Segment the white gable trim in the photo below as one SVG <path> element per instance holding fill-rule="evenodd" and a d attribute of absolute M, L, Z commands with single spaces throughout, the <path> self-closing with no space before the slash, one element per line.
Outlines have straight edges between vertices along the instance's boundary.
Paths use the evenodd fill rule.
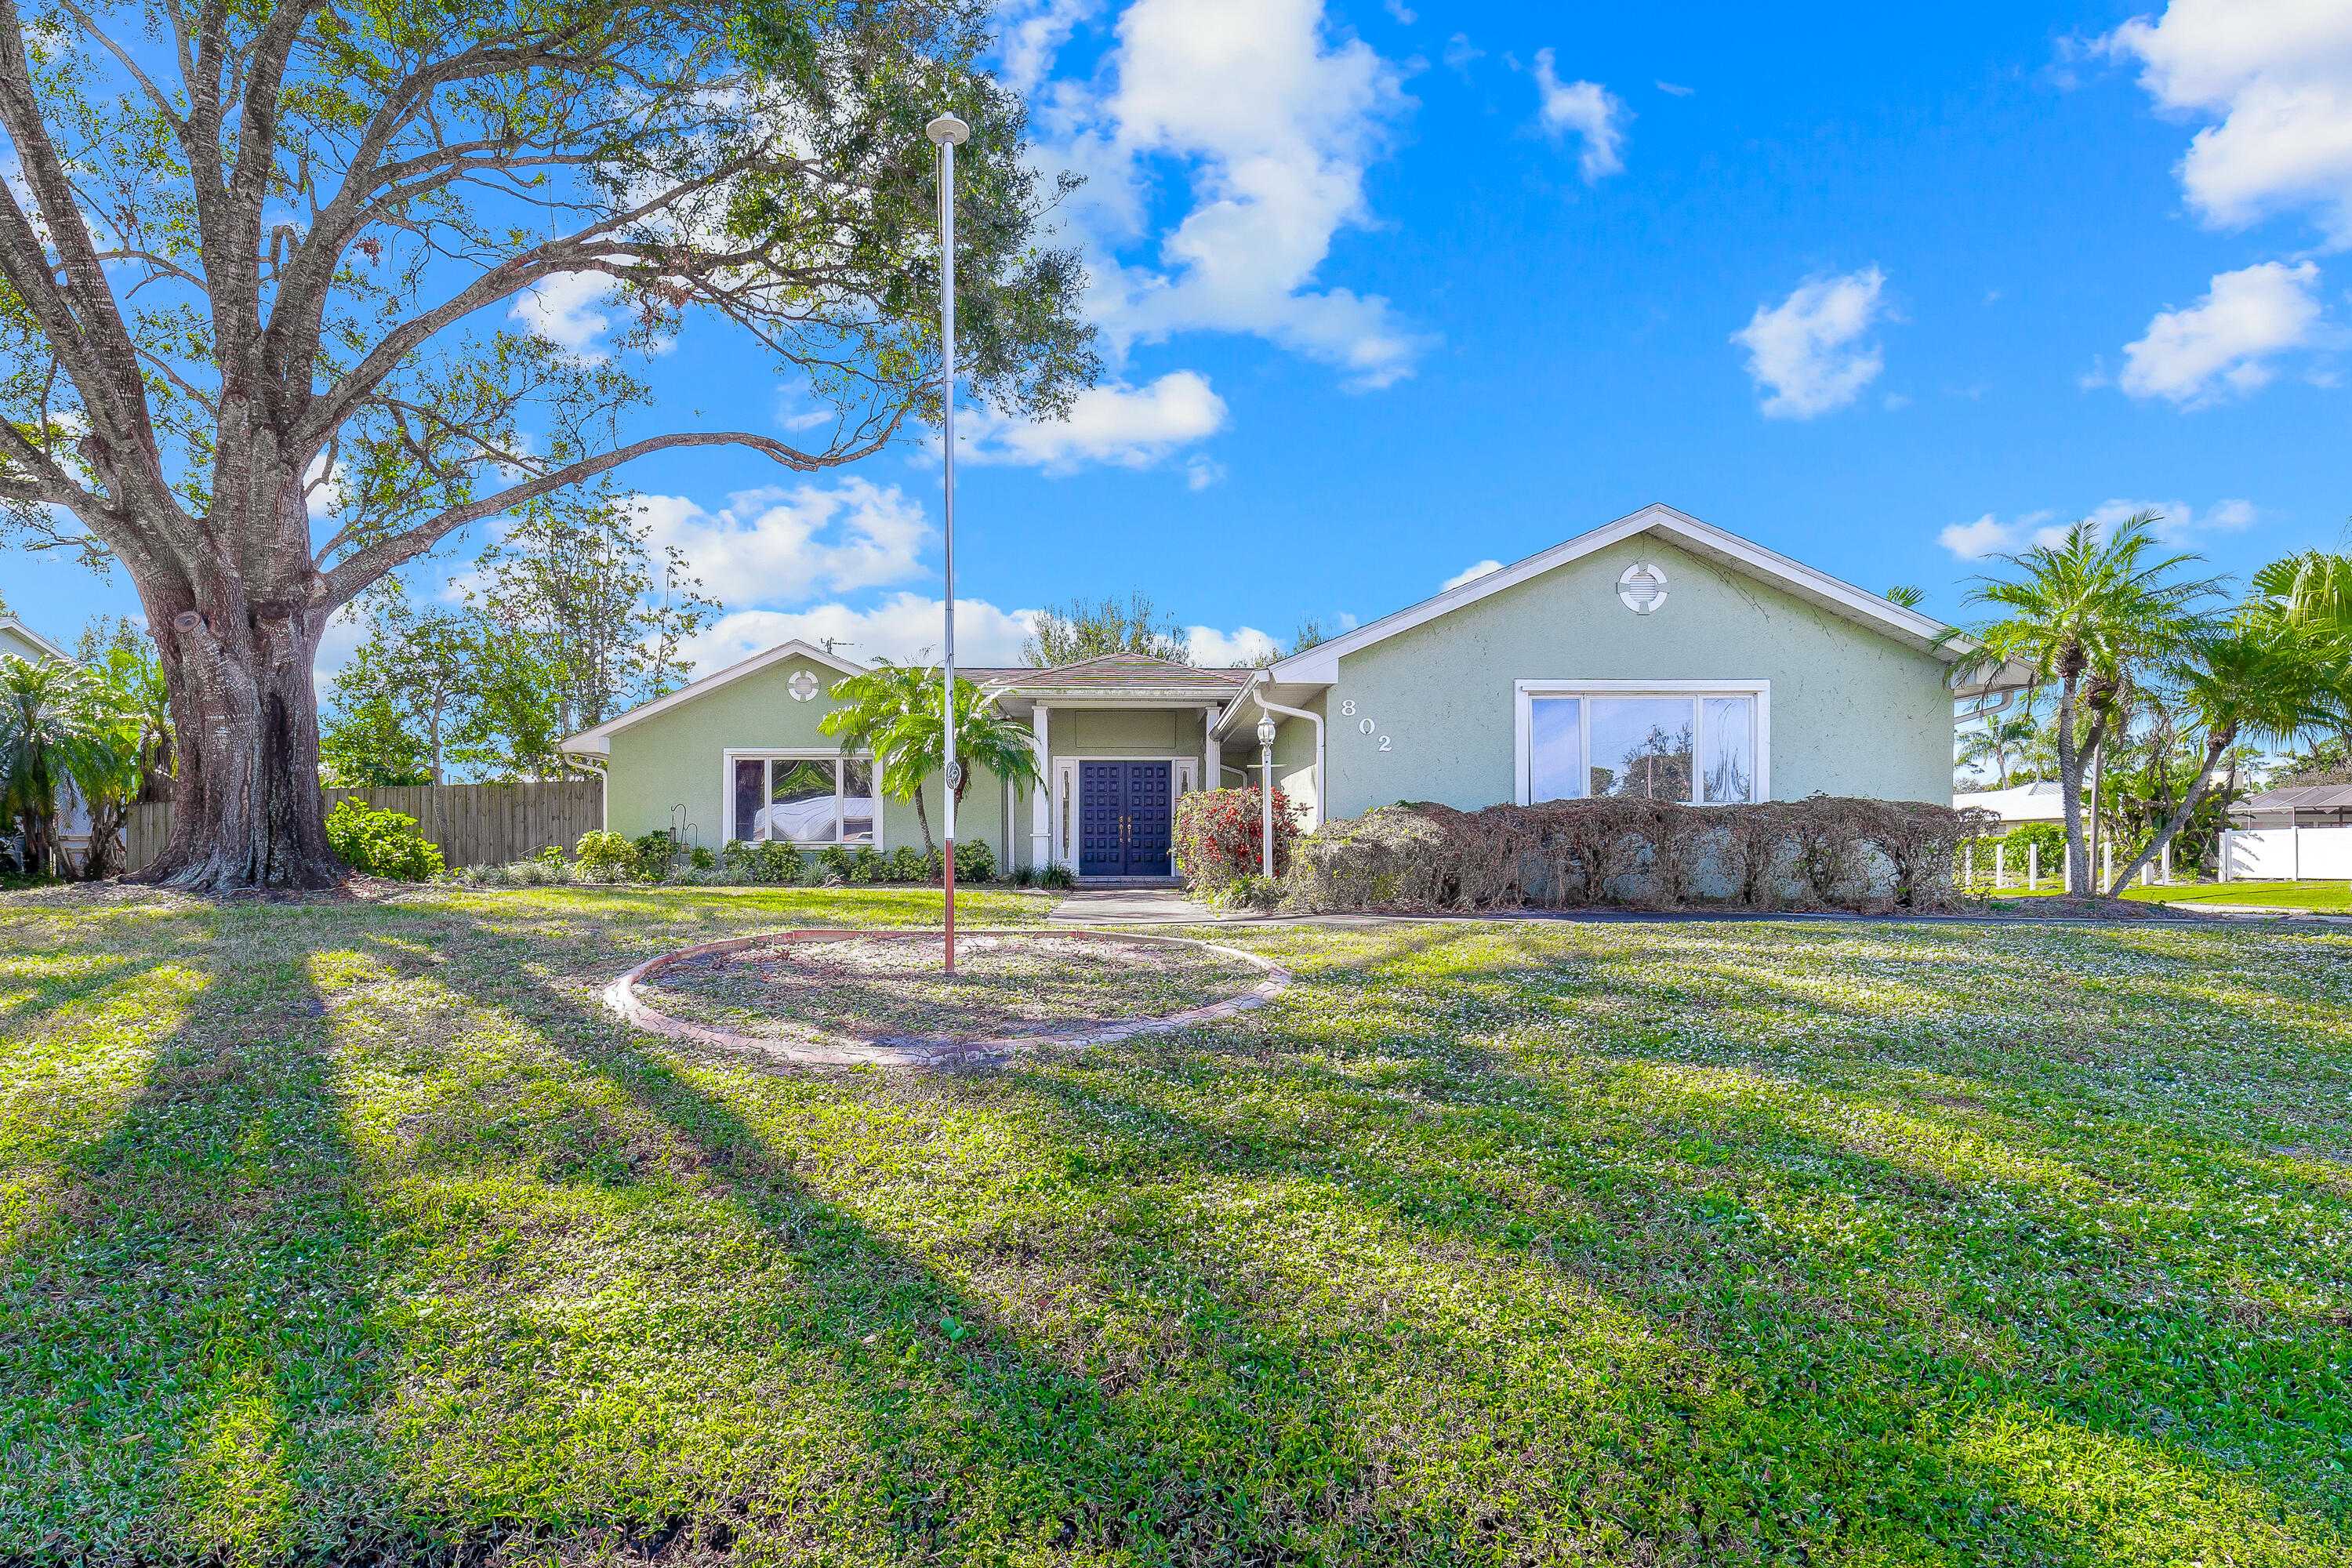
<path fill-rule="evenodd" d="M 796 655 L 850 676 L 864 673 L 865 667 L 802 640 L 792 639 L 756 654 L 668 694 L 560 742 L 560 750 L 569 753 L 609 755 L 609 739 L 616 731 L 693 700 L 739 679 L 757 673 Z"/>
<path fill-rule="evenodd" d="M 1897 605 L 1662 504 L 1654 505 L 1273 664 L 1270 673 L 1275 682 L 1328 685 L 1337 681 L 1341 657 L 1412 629 L 1502 591 L 1645 532 L 1654 532 L 1696 553 L 1772 584 L 1801 599 L 1865 626 L 1918 651 L 1931 652 L 1952 663 L 1973 645 L 1950 637 L 1951 627 L 1916 611 Z"/>
<path fill-rule="evenodd" d="M 20 619 L 10 617 L 0 620 L 0 626 L 15 634 L 52 658 L 68 663 L 79 663 L 68 650 L 32 628 Z"/>

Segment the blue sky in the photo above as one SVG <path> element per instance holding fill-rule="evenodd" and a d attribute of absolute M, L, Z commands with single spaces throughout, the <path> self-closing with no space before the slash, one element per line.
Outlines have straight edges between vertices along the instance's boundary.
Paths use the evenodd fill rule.
<path fill-rule="evenodd" d="M 1026 608 L 1140 587 L 1198 633 L 1196 651 L 1219 663 L 1312 615 L 1338 626 L 1402 607 L 1486 561 L 1507 562 L 1658 500 L 1870 587 L 1918 584 L 1931 612 L 1957 617 L 1976 556 L 2075 517 L 2160 506 L 2170 534 L 2239 575 L 2288 550 L 2343 542 L 2352 503 L 2352 9 L 2335 0 L 2259 5 L 1909 7 L 1581 9 L 1269 0 L 1031 0 L 1006 12 L 1005 68 L 1034 93 L 1043 163 L 1089 176 L 1062 221 L 1088 255 L 1111 373 L 1069 426 L 1021 427 L 974 418 L 961 471 L 959 582 L 965 659 L 1013 659 Z M 937 459 L 913 446 L 810 480 L 711 449 L 629 470 L 664 538 L 685 545 L 730 614 L 698 649 L 704 672 L 786 635 L 837 635 L 865 657 L 938 641 Z M 806 411 L 744 345 L 702 327 L 651 368 L 678 425 L 787 428 Z M 135 603 L 126 584 L 9 552 L 0 583 L 18 611 L 55 637 Z M 594 297 L 560 289 L 526 314 L 585 353 L 600 342 Z"/>

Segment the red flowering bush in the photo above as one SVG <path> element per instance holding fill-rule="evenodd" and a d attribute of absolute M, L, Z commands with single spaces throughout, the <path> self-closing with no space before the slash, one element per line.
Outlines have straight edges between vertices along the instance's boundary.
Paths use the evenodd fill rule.
<path fill-rule="evenodd" d="M 1263 820 L 1260 790 L 1249 788 L 1188 793 L 1179 797 L 1174 816 L 1173 839 L 1178 866 L 1192 888 L 1213 891 L 1223 889 L 1242 877 L 1260 872 Z M 1298 820 L 1304 810 L 1278 788 L 1273 795 L 1275 837 L 1275 874 L 1277 878 L 1287 868 L 1291 844 L 1301 834 Z"/>

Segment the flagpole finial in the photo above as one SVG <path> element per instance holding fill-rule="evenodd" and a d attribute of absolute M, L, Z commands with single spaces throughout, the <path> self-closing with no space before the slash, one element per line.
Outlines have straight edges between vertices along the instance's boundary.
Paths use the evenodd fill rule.
<path fill-rule="evenodd" d="M 929 141 L 938 145 L 961 145 L 969 140 L 970 127 L 959 118 L 950 114 L 941 116 L 929 122 L 926 129 Z"/>

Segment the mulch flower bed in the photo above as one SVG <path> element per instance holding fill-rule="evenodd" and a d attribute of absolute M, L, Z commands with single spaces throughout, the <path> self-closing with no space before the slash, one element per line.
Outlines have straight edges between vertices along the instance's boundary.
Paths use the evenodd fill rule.
<path fill-rule="evenodd" d="M 937 935 L 766 943 L 676 962 L 646 977 L 638 985 L 647 1005 L 676 1019 L 781 1042 L 924 1046 L 987 1037 L 1082 1034 L 1127 1020 L 1160 1016 L 1237 997 L 1259 985 L 1265 973 L 1234 957 L 1190 945 L 1074 937 L 972 935 L 957 940 L 957 974 L 946 975 L 942 941 Z"/>

